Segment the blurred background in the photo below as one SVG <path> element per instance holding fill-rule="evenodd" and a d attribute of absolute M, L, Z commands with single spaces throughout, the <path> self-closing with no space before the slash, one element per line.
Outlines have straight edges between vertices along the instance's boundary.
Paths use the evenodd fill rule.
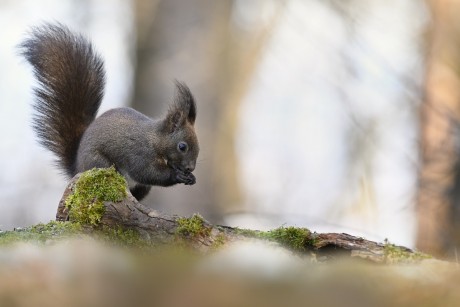
<path fill-rule="evenodd" d="M 344 232 L 376 240 L 385 239 L 446 257 L 456 257 L 460 239 L 460 130 L 458 124 L 460 112 L 460 0 L 327 0 L 251 0 L 156 0 L 91 0 L 67 1 L 1 0 L 0 8 L 0 230 L 52 220 L 67 180 L 53 166 L 53 156 L 38 145 L 31 127 L 33 78 L 31 69 L 18 54 L 17 46 L 31 27 L 45 21 L 59 21 L 90 38 L 106 63 L 107 85 L 101 111 L 120 106 L 131 106 L 152 117 L 163 115 L 174 93 L 173 79 L 187 82 L 198 102 L 197 131 L 201 147 L 194 186 L 155 187 L 143 202 L 166 213 L 184 215 L 198 212 L 211 222 L 258 229 L 266 229 L 287 225 L 303 226 L 319 232 Z"/>

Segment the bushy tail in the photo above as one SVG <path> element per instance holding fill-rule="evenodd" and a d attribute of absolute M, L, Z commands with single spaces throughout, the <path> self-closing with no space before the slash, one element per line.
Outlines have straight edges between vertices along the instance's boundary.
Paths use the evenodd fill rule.
<path fill-rule="evenodd" d="M 94 119 L 101 103 L 105 82 L 105 74 L 102 60 L 85 37 L 73 33 L 66 27 L 61 24 L 45 24 L 38 27 L 33 28 L 29 36 L 20 46 L 20 52 L 33 67 L 34 73 L 39 85 L 34 89 L 35 99 L 34 107 L 36 111 L 33 121 L 33 126 L 39 138 L 41 144 L 57 155 L 57 165 L 70 176 L 75 175 L 75 162 L 79 144 L 83 133 Z"/>

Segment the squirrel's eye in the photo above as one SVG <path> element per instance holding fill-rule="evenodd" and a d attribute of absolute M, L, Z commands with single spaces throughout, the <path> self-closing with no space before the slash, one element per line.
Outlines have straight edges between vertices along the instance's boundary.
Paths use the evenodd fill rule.
<path fill-rule="evenodd" d="M 188 145 L 184 142 L 180 142 L 179 141 L 178 146 L 179 151 L 184 152 L 186 152 L 188 148 Z"/>

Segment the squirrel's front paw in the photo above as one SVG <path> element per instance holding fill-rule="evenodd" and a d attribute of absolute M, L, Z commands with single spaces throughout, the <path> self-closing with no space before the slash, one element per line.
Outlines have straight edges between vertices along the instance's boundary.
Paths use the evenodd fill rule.
<path fill-rule="evenodd" d="M 196 179 L 194 175 L 191 173 L 186 173 L 178 171 L 176 175 L 176 180 L 177 178 L 178 183 L 183 183 L 186 185 L 192 185 L 196 183 Z"/>
<path fill-rule="evenodd" d="M 196 177 L 191 173 L 186 173 L 185 175 L 187 176 L 188 180 L 189 181 L 183 183 L 186 185 L 194 185 L 196 182 Z"/>

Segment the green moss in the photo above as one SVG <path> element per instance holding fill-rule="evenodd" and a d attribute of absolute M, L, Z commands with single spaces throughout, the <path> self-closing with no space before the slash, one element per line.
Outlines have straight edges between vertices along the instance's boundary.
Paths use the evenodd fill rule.
<path fill-rule="evenodd" d="M 306 228 L 300 228 L 290 226 L 292 227 L 280 227 L 276 229 L 268 231 L 260 231 L 245 229 L 237 229 L 236 233 L 243 236 L 264 239 L 277 242 L 286 247 L 292 250 L 302 252 L 304 251 L 314 244 L 310 231 Z"/>
<path fill-rule="evenodd" d="M 385 240 L 384 251 L 385 263 L 407 263 L 416 262 L 424 259 L 428 259 L 432 258 L 431 256 L 423 253 L 418 252 L 414 252 L 408 249 L 392 244 L 387 240 Z"/>
<path fill-rule="evenodd" d="M 114 244 L 118 246 L 125 246 L 143 248 L 147 246 L 152 245 L 147 241 L 142 239 L 140 235 L 136 230 L 130 229 L 125 229 L 119 226 L 115 228 L 105 226 L 99 233 L 100 237 L 104 240 Z"/>
<path fill-rule="evenodd" d="M 307 228 L 287 227 L 282 227 L 269 231 L 261 233 L 261 237 L 280 243 L 282 245 L 295 251 L 299 251 L 301 252 L 306 250 L 310 242 L 310 232 Z"/>
<path fill-rule="evenodd" d="M 109 201 L 114 202 L 121 201 L 126 195 L 126 190 L 127 184 L 125 179 L 113 167 L 105 169 L 94 169 L 84 172 L 76 182 L 73 193 L 67 199 L 65 204 L 69 211 L 69 217 L 71 221 L 87 225 L 98 225 L 105 211 L 104 201 Z"/>
<path fill-rule="evenodd" d="M 50 240 L 56 240 L 65 239 L 82 233 L 82 226 L 78 223 L 62 222 L 52 221 L 46 224 L 40 224 L 30 227 L 22 229 L 16 229 L 13 231 L 8 231 L 0 232 L 0 245 L 7 245 L 20 242 L 25 242 L 44 243 Z"/>
<path fill-rule="evenodd" d="M 31 232 L 45 236 L 58 236 L 71 235 L 81 233 L 82 229 L 81 225 L 78 223 L 65 222 L 55 221 L 51 221 L 46 224 L 40 223 L 36 225 L 29 227 Z"/>
<path fill-rule="evenodd" d="M 255 238 L 259 238 L 259 233 L 260 235 L 261 231 L 248 229 L 235 228 L 235 233 L 242 236 L 246 237 Z"/>
<path fill-rule="evenodd" d="M 204 221 L 203 217 L 198 214 L 194 214 L 191 218 L 181 218 L 177 219 L 178 226 L 176 230 L 176 233 L 181 236 L 190 238 L 203 237 L 209 236 L 211 229 L 205 225 L 205 221 Z"/>
<path fill-rule="evenodd" d="M 28 242 L 42 244 L 51 241 L 57 241 L 70 238 L 75 236 L 92 237 L 113 245 L 125 247 L 124 246 L 144 248 L 151 245 L 149 241 L 143 240 L 137 231 L 130 229 L 124 229 L 120 227 L 112 228 L 106 227 L 106 226 L 98 230 L 92 230 L 88 232 L 89 228 L 82 227 L 80 223 L 52 221 L 46 224 L 39 224 L 23 229 L 16 229 L 13 231 L 8 231 L 0 232 L 0 246 L 8 245 L 21 242 Z"/>
<path fill-rule="evenodd" d="M 214 239 L 213 243 L 211 247 L 212 250 L 216 250 L 223 246 L 225 244 L 226 240 L 225 234 L 219 233 Z"/>

